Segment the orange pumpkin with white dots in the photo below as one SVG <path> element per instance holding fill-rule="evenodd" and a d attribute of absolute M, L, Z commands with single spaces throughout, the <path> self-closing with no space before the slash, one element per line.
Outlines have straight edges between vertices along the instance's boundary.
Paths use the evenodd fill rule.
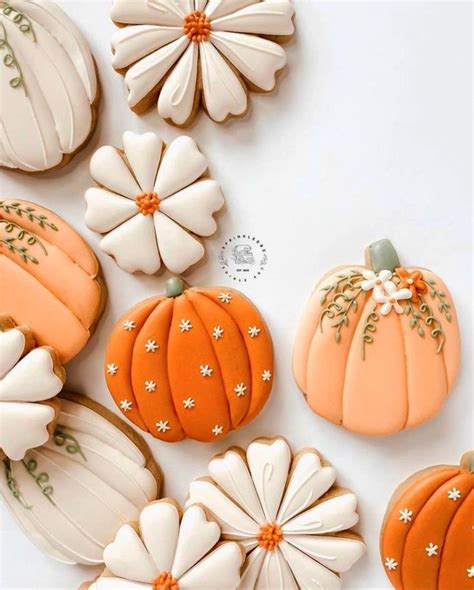
<path fill-rule="evenodd" d="M 461 466 L 434 466 L 417 473 L 399 487 L 389 504 L 382 529 L 381 540 L 381 555 L 385 570 L 395 590 L 472 590 L 474 586 L 474 450 L 462 456 Z"/>
<path fill-rule="evenodd" d="M 459 329 L 452 299 L 442 279 L 431 271 L 420 267 L 403 267 L 393 246 L 388 240 L 379 240 L 366 249 L 366 265 L 341 266 L 325 275 L 316 287 L 304 312 L 294 348 L 294 375 L 310 406 L 319 415 L 354 432 L 366 435 L 387 435 L 413 427 L 433 417 L 442 407 L 458 374 L 460 359 Z"/>
<path fill-rule="evenodd" d="M 273 382 L 273 355 L 271 338 L 262 317 L 252 303 L 239 292 L 228 288 L 188 288 L 181 279 L 173 278 L 166 283 L 166 295 L 145 300 L 127 312 L 115 326 L 107 347 L 105 366 L 107 385 L 118 407 L 138 427 L 165 441 L 174 442 L 189 438 L 204 442 L 218 440 L 232 430 L 242 427 L 258 415 L 270 394 Z"/>

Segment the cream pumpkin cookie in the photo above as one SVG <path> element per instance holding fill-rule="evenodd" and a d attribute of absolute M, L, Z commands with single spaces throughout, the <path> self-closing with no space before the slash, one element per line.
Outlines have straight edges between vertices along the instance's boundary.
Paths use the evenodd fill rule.
<path fill-rule="evenodd" d="M 441 465 L 427 468 L 415 474 L 399 486 L 392 498 L 387 509 L 381 534 L 381 554 L 384 567 L 392 585 L 397 590 L 472 590 L 474 582 L 474 530 L 473 526 L 474 508 L 474 452 L 470 451 L 462 457 L 460 466 Z"/>
<path fill-rule="evenodd" d="M 282 41 L 294 33 L 294 8 L 289 0 L 270 1 L 265 0 L 141 0 L 112 0 L 111 18 L 121 29 L 115 33 L 112 42 L 114 68 L 125 76 L 125 82 L 129 92 L 128 101 L 130 108 L 139 114 L 157 105 L 159 115 L 177 126 L 187 126 L 194 120 L 201 105 L 213 121 L 222 122 L 231 117 L 244 115 L 248 108 L 248 89 L 269 92 L 276 86 L 276 75 L 287 63 L 286 53 L 277 41 Z"/>
<path fill-rule="evenodd" d="M 162 475 L 147 446 L 137 434 L 116 416 L 88 398 L 80 395 L 61 393 L 61 410 L 54 433 L 45 445 L 29 451 L 21 462 L 5 459 L 0 466 L 0 493 L 12 514 L 30 540 L 47 555 L 67 564 L 99 565 L 103 563 L 103 552 L 121 526 L 137 519 L 144 506 L 158 497 L 162 482 Z"/>
<path fill-rule="evenodd" d="M 296 381 L 312 409 L 324 418 L 358 433 L 368 435 L 387 435 L 416 426 L 436 415 L 444 404 L 458 374 L 460 361 L 460 334 L 454 304 L 444 281 L 432 271 L 416 266 L 402 266 L 394 248 L 388 240 L 381 240 L 368 247 L 366 265 L 339 266 L 324 276 L 317 285 L 303 313 L 294 347 L 293 368 Z"/>
<path fill-rule="evenodd" d="M 55 348 L 63 364 L 76 355 L 88 342 L 103 311 L 106 300 L 106 288 L 101 276 L 99 264 L 91 249 L 72 227 L 51 211 L 31 202 L 4 198 L 0 204 L 0 311 L 9 314 L 18 325 L 26 325 L 31 329 L 38 344 Z"/>
<path fill-rule="evenodd" d="M 206 442 L 218 440 L 234 429 L 240 428 L 254 419 L 263 407 L 271 391 L 273 382 L 273 355 L 271 337 L 261 316 L 252 303 L 238 291 L 227 288 L 189 288 L 178 278 L 168 280 L 166 295 L 147 299 L 126 312 L 115 326 L 106 349 L 105 371 L 108 388 L 121 411 L 138 427 L 165 441 L 173 442 L 188 438 Z"/>
<path fill-rule="evenodd" d="M 87 142 L 96 125 L 99 91 L 94 61 L 85 38 L 65 13 L 54 2 L 47 0 L 9 0 L 0 3 L 0 101 L 1 107 L 0 166 L 28 173 L 40 173 L 64 166 Z"/>
<path fill-rule="evenodd" d="M 142 510 L 138 523 L 125 525 L 120 528 L 113 542 L 104 549 L 104 561 L 107 569 L 96 581 L 81 587 L 81 590 L 188 590 L 196 589 L 219 590 L 237 590 L 240 580 L 240 572 L 244 557 L 243 548 L 236 542 L 221 542 L 221 528 L 200 505 L 187 508 L 183 513 L 180 507 L 174 500 L 167 498 L 150 504 Z"/>
<path fill-rule="evenodd" d="M 208 469 L 210 477 L 196 480 L 191 485 L 187 506 L 203 505 L 221 525 L 224 539 L 231 539 L 243 544 L 247 554 L 240 588 L 249 590 L 263 588 L 274 590 L 339 590 L 342 586 L 340 573 L 348 571 L 365 552 L 365 545 L 361 537 L 351 530 L 359 521 L 356 496 L 351 492 L 335 486 L 336 470 L 313 449 L 304 449 L 294 455 L 285 439 L 278 437 L 273 439 L 258 439 L 252 442 L 247 449 L 233 448 L 211 460 Z"/>
<path fill-rule="evenodd" d="M 17 327 L 9 316 L 0 313 L 0 458 L 8 457 L 13 460 L 22 460 L 27 451 L 45 443 L 54 429 L 60 406 L 59 400 L 55 397 L 62 389 L 65 378 L 65 372 L 54 349 L 45 346 L 36 348 L 34 338 L 30 329 L 23 326 Z"/>
<path fill-rule="evenodd" d="M 209 236 L 215 233 L 217 227 L 213 214 L 224 206 L 224 199 L 217 181 L 204 177 L 208 166 L 207 160 L 190 137 L 180 135 L 167 147 L 155 133 L 135 134 L 127 131 L 123 136 L 123 150 L 108 146 L 101 147 L 93 156 L 90 163 L 91 175 L 99 186 L 88 190 L 85 195 L 87 206 L 85 220 L 88 227 L 92 230 L 105 235 L 100 244 L 102 250 L 115 258 L 118 265 L 127 272 L 139 271 L 154 275 L 162 266 L 179 275 L 201 260 L 205 253 L 202 243 L 196 236 Z"/>

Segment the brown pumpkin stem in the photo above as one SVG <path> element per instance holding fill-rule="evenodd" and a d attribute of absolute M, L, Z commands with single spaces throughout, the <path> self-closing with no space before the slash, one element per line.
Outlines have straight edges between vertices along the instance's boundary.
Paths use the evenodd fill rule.
<path fill-rule="evenodd" d="M 474 473 L 474 450 L 473 452 L 472 450 L 467 452 L 462 456 L 461 460 L 461 464 L 462 468 L 471 473 Z"/>
<path fill-rule="evenodd" d="M 178 277 L 171 277 L 166 283 L 166 296 L 172 298 L 178 297 L 183 294 L 183 293 L 187 287 L 186 283 L 182 279 Z"/>
<path fill-rule="evenodd" d="M 369 245 L 366 250 L 366 265 L 372 269 L 376 274 L 383 270 L 387 270 L 394 272 L 396 268 L 401 266 L 397 253 L 391 242 L 387 239 L 381 239 Z"/>

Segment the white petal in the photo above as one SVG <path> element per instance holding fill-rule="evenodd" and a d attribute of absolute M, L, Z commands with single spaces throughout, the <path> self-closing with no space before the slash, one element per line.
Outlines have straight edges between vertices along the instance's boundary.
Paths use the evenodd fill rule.
<path fill-rule="evenodd" d="M 335 469 L 329 466 L 325 467 L 321 467 L 321 462 L 317 454 L 313 452 L 307 452 L 299 458 L 292 472 L 278 515 L 277 521 L 282 524 L 304 510 L 322 496 L 333 484 L 336 478 L 336 473 Z"/>
<path fill-rule="evenodd" d="M 142 538 L 150 556 L 154 563 L 157 572 L 166 571 L 171 571 L 178 538 L 179 528 L 179 513 L 176 507 L 173 503 L 165 501 L 158 501 L 150 504 L 144 508 L 140 515 L 140 529 Z"/>
<path fill-rule="evenodd" d="M 411 289 L 403 288 L 396 292 L 395 297 L 398 300 L 402 300 L 409 299 L 413 296 L 410 290 Z"/>
<path fill-rule="evenodd" d="M 285 535 L 292 534 L 321 534 L 338 532 L 346 530 L 353 526 L 358 522 L 359 518 L 356 512 L 357 502 L 356 496 L 351 493 L 344 493 L 344 494 L 331 498 L 318 504 L 314 507 L 302 513 L 286 523 L 283 527 L 283 531 Z"/>
<path fill-rule="evenodd" d="M 165 215 L 157 211 L 153 216 L 159 251 L 164 264 L 173 274 L 180 274 L 199 261 L 203 257 L 205 252 L 204 248 L 200 242 L 190 234 Z"/>
<path fill-rule="evenodd" d="M 2 378 L 19 360 L 24 352 L 26 340 L 22 331 L 17 329 L 11 329 L 0 333 L 0 378 Z"/>
<path fill-rule="evenodd" d="M 294 31 L 294 27 L 292 19 L 294 13 L 294 9 L 290 1 L 267 1 L 254 4 L 226 16 L 213 20 L 212 25 L 213 30 L 267 35 L 291 35 Z"/>
<path fill-rule="evenodd" d="M 364 269 L 366 270 L 362 270 L 361 273 L 366 280 L 373 282 L 377 277 L 377 276 L 372 270 Z"/>
<path fill-rule="evenodd" d="M 396 303 L 394 305 L 393 303 L 393 308 L 397 314 L 402 314 L 403 312 L 403 308 L 399 305 L 401 304 Z"/>
<path fill-rule="evenodd" d="M 186 36 L 182 37 L 152 53 L 138 62 L 129 69 L 125 76 L 125 80 L 129 93 L 128 101 L 130 106 L 134 107 L 152 91 L 156 88 L 165 75 L 189 45 L 190 41 Z"/>
<path fill-rule="evenodd" d="M 203 11 L 206 5 L 208 0 L 195 0 L 194 5 L 194 10 L 199 11 Z"/>
<path fill-rule="evenodd" d="M 44 348 L 36 348 L 31 351 L 16 364 L 3 378 L 0 382 L 0 401 L 21 401 L 30 402 L 46 400 L 52 398 L 60 392 L 63 386 L 62 380 L 54 373 L 54 367 L 53 360 L 48 350 Z"/>
<path fill-rule="evenodd" d="M 105 548 L 104 553 L 104 562 L 113 575 L 130 580 L 138 582 L 150 583 L 154 580 L 158 573 L 152 560 L 136 531 L 129 525 L 124 525 L 118 531 L 114 541 Z"/>
<path fill-rule="evenodd" d="M 207 520 L 204 510 L 198 506 L 191 506 L 185 512 L 182 518 L 176 552 L 171 572 L 174 577 L 178 579 L 208 553 L 216 544 L 219 540 L 221 533 L 220 527 L 216 522 Z"/>
<path fill-rule="evenodd" d="M 386 302 L 388 298 L 386 294 L 384 292 L 382 288 L 378 287 L 374 288 L 373 293 L 372 295 L 374 300 L 378 303 L 384 303 Z"/>
<path fill-rule="evenodd" d="M 282 542 L 280 547 L 288 562 L 298 583 L 298 587 L 310 590 L 340 590 L 342 586 L 341 579 L 335 574 L 288 543 Z"/>
<path fill-rule="evenodd" d="M 385 282 L 391 279 L 392 277 L 392 272 L 388 270 L 383 270 L 379 272 L 378 278 L 383 282 Z"/>
<path fill-rule="evenodd" d="M 148 193 L 153 191 L 157 172 L 161 157 L 162 147 L 162 141 L 156 134 L 152 133 L 136 134 L 128 131 L 123 134 L 123 144 L 126 157 L 133 170 L 135 177 L 143 192 Z"/>
<path fill-rule="evenodd" d="M 383 285 L 383 287 L 385 290 L 387 294 L 392 295 L 397 291 L 397 288 L 395 284 L 391 281 L 385 281 Z"/>
<path fill-rule="evenodd" d="M 89 588 L 89 590 L 152 590 L 151 585 L 147 584 L 140 583 L 113 577 L 101 577 L 96 580 Z"/>
<path fill-rule="evenodd" d="M 361 288 L 365 291 L 368 291 L 374 288 L 374 284 L 373 280 L 365 280 L 360 283 Z"/>
<path fill-rule="evenodd" d="M 111 11 L 111 17 L 114 22 L 128 24 L 150 24 L 174 26 L 182 26 L 183 19 L 187 12 L 184 12 L 179 4 L 179 0 L 135 0 L 132 2 L 129 0 L 113 0 Z"/>
<path fill-rule="evenodd" d="M 365 544 L 358 540 L 349 538 L 312 535 L 295 535 L 287 538 L 288 542 L 313 559 L 335 572 L 346 572 L 363 556 L 366 550 Z"/>
<path fill-rule="evenodd" d="M 235 12 L 252 4 L 256 3 L 261 0 L 227 0 L 224 2 L 221 0 L 209 0 L 206 6 L 205 11 L 206 15 L 212 19 L 216 19 L 221 17 Z"/>
<path fill-rule="evenodd" d="M 114 52 L 112 63 L 114 68 L 121 69 L 129 66 L 142 58 L 182 36 L 183 32 L 182 27 L 170 27 L 147 25 L 138 25 L 121 28 L 114 35 L 112 39 L 112 45 Z"/>
<path fill-rule="evenodd" d="M 134 177 L 116 148 L 109 146 L 103 146 L 96 151 L 92 157 L 90 163 L 90 171 L 92 176 L 97 183 L 117 194 L 134 199 L 142 192 Z"/>
<path fill-rule="evenodd" d="M 258 495 L 266 518 L 268 522 L 274 522 L 278 511 L 287 480 L 291 461 L 291 453 L 287 443 L 282 439 L 277 439 L 269 443 L 256 441 L 250 444 L 247 450 L 247 459 L 249 467 L 254 483 Z"/>
<path fill-rule="evenodd" d="M 166 198 L 180 190 L 188 186 L 203 175 L 207 168 L 207 159 L 200 151 L 197 145 L 193 139 L 187 136 L 180 136 L 169 145 L 164 154 L 158 173 L 155 185 L 155 190 L 162 200 Z"/>
<path fill-rule="evenodd" d="M 385 302 L 380 309 L 380 313 L 385 316 L 389 314 L 392 308 L 392 304 L 388 302 Z"/>
<path fill-rule="evenodd" d="M 228 590 L 232 590 L 238 587 L 240 579 L 240 571 L 242 563 L 242 554 L 238 544 L 231 542 L 222 544 L 185 574 L 179 581 L 179 590 L 220 590 L 224 589 Z"/>
<path fill-rule="evenodd" d="M 89 188 L 85 194 L 85 198 L 87 205 L 85 216 L 85 222 L 88 228 L 99 233 L 105 233 L 110 231 L 125 221 L 136 215 L 138 211 L 135 202 L 129 199 L 99 188 Z"/>
<path fill-rule="evenodd" d="M 223 58 L 211 43 L 200 43 L 200 48 L 202 83 L 203 85 L 203 98 L 206 109 L 210 117 L 217 122 L 222 122 L 230 115 L 241 115 L 247 110 L 247 95 L 241 82 Z"/>
<path fill-rule="evenodd" d="M 266 551 L 255 590 L 299 590 L 287 562 L 281 552 L 278 548 L 273 551 Z"/>
<path fill-rule="evenodd" d="M 254 590 L 257 580 L 259 576 L 264 558 L 267 552 L 261 547 L 257 546 L 252 552 L 247 555 L 242 574 L 239 590 Z"/>
<path fill-rule="evenodd" d="M 47 427 L 51 423 L 55 416 L 55 410 L 50 406 L 45 404 L 5 402 L 0 402 L 0 447 L 8 458 L 15 461 L 22 460 L 28 450 L 35 448 L 46 443 L 49 438 Z"/>
<path fill-rule="evenodd" d="M 287 61 L 285 52 L 278 44 L 254 35 L 222 32 L 211 33 L 210 39 L 214 45 L 239 71 L 244 77 L 258 87 L 266 91 L 272 90 L 276 82 L 275 76 L 277 71 L 283 68 Z"/>
<path fill-rule="evenodd" d="M 178 62 L 171 73 L 166 80 L 160 93 L 158 101 L 158 112 L 163 119 L 171 119 L 176 125 L 183 125 L 190 117 L 193 111 L 197 89 L 196 87 L 197 83 L 199 48 L 198 43 L 191 43 Z"/>
<path fill-rule="evenodd" d="M 117 228 L 113 230 L 103 238 L 100 245 L 102 250 L 108 254 L 114 257 L 118 265 L 124 270 L 131 273 L 137 271 L 141 271 L 147 274 L 154 274 L 159 270 L 161 263 L 157 245 L 153 220 L 153 216 L 137 215 Z"/>

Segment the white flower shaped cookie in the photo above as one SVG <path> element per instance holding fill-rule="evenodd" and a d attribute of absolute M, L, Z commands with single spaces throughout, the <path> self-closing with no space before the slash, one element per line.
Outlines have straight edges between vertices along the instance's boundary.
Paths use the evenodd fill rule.
<path fill-rule="evenodd" d="M 34 340 L 29 328 L 17 327 L 8 315 L 0 315 L 0 453 L 12 460 L 22 460 L 27 451 L 46 443 L 49 437 L 59 410 L 59 402 L 52 399 L 61 391 L 65 378 L 65 373 L 54 350 L 48 347 L 34 348 Z M 45 403 L 38 403 L 46 400 L 51 400 Z"/>
<path fill-rule="evenodd" d="M 353 493 L 333 487 L 336 477 L 334 468 L 323 462 L 317 452 L 306 448 L 293 458 L 290 448 L 283 438 L 269 439 L 258 439 L 249 445 L 246 453 L 239 449 L 232 449 L 212 460 L 208 466 L 211 477 L 194 481 L 191 485 L 188 506 L 198 503 L 205 506 L 221 525 L 224 538 L 238 541 L 245 547 L 247 554 L 240 589 L 266 588 L 274 590 L 296 590 L 301 587 L 310 590 L 337 590 L 341 588 L 339 573 L 347 571 L 365 553 L 365 545 L 361 538 L 350 530 L 360 520 L 356 511 L 357 499 Z"/>
<path fill-rule="evenodd" d="M 85 196 L 87 206 L 85 221 L 91 230 L 107 235 L 101 241 L 102 250 L 115 258 L 118 265 L 127 272 L 141 271 L 148 274 L 155 274 L 163 265 L 176 274 L 181 274 L 201 259 L 205 253 L 203 245 L 195 236 L 209 236 L 215 233 L 217 225 L 212 215 L 223 207 L 224 201 L 218 182 L 202 177 L 207 169 L 207 160 L 190 137 L 180 136 L 167 147 L 157 135 L 148 132 L 142 135 L 126 132 L 123 136 L 123 151 L 111 146 L 101 147 L 93 156 L 90 163 L 91 175 L 100 187 L 87 189 Z"/>
<path fill-rule="evenodd" d="M 181 512 L 174 500 L 164 499 L 147 505 L 140 514 L 139 526 L 124 525 L 119 530 L 113 543 L 107 546 L 104 551 L 104 559 L 107 571 L 90 586 L 88 590 L 190 590 L 194 589 L 219 590 L 234 590 L 239 586 L 240 572 L 244 557 L 243 548 L 236 542 L 219 543 L 221 536 L 221 529 L 215 521 L 209 520 L 203 508 L 199 506 L 194 506 L 186 510 L 181 519 Z"/>
<path fill-rule="evenodd" d="M 242 116 L 248 108 L 247 87 L 271 92 L 276 82 L 276 75 L 287 63 L 286 52 L 273 39 L 291 36 L 294 31 L 293 19 L 294 9 L 289 0 L 133 0 L 113 0 L 111 15 L 113 22 L 123 27 L 113 36 L 113 68 L 122 73 L 126 71 L 125 80 L 129 93 L 128 104 L 135 112 L 143 112 L 152 106 L 158 97 L 157 105 L 160 116 L 182 127 L 191 123 L 198 111 L 201 95 L 203 107 L 214 121 L 221 122 L 232 116 Z"/>

